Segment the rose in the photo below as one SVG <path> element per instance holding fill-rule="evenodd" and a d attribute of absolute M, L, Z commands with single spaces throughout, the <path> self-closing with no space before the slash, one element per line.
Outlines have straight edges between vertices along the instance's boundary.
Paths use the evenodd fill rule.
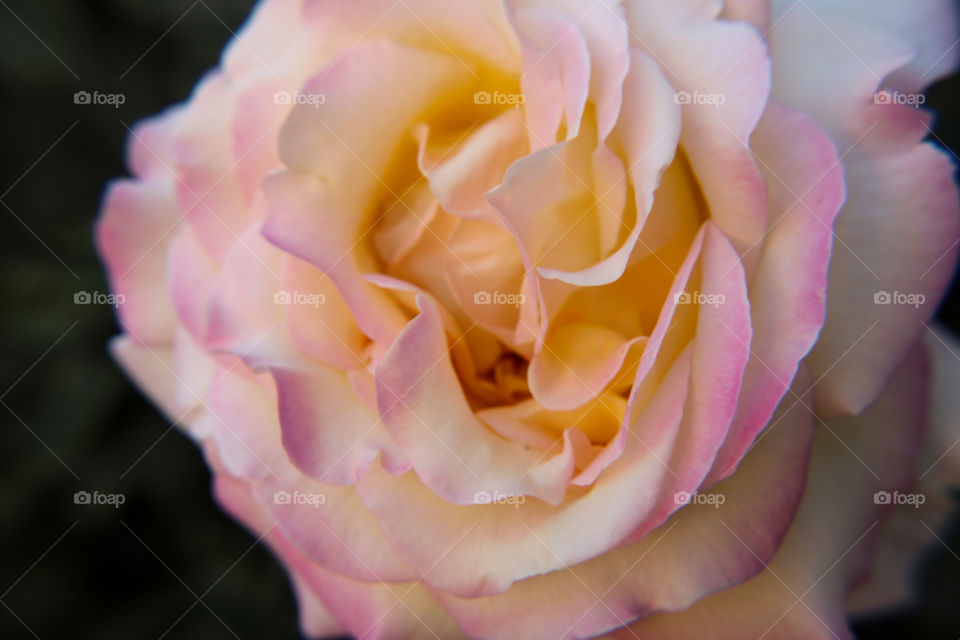
<path fill-rule="evenodd" d="M 919 520 L 872 497 L 910 487 L 918 457 L 930 463 L 919 494 L 934 496 L 957 464 L 953 441 L 950 339 L 923 328 L 950 277 L 958 234 L 956 194 L 947 157 L 923 141 L 929 116 L 909 105 L 874 103 L 878 80 L 907 94 L 951 68 L 953 35 L 946 3 L 787 3 L 701 2 L 532 0 L 528 2 L 267 0 L 188 103 L 136 127 L 128 154 L 134 178 L 111 185 L 97 232 L 125 329 L 113 352 L 148 394 L 205 448 L 221 504 L 271 545 L 291 574 L 307 636 L 347 633 L 362 637 L 584 638 L 615 630 L 648 638 L 816 637 L 847 634 L 843 595 L 872 567 L 903 566 L 896 528 Z M 881 569 L 850 595 L 857 610 L 889 603 L 891 573 Z M 876 291 L 907 292 L 918 305 L 873 304 Z M 324 304 L 274 304 L 276 294 L 292 290 Z M 322 508 L 275 500 L 277 495 L 323 495 Z M 935 522 L 944 500 L 923 504 L 924 522 Z M 313 104 L 274 99 L 278 95 L 324 96 Z M 679 505 L 675 495 L 716 496 Z"/>

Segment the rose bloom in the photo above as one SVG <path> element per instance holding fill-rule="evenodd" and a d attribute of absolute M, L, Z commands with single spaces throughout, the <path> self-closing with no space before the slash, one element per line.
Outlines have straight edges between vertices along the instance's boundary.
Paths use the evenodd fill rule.
<path fill-rule="evenodd" d="M 956 18 L 949 2 L 697 0 L 265 0 L 189 100 L 136 127 L 127 154 L 132 175 L 109 186 L 96 233 L 114 291 L 125 296 L 113 352 L 126 371 L 173 421 L 200 444 L 212 468 L 217 501 L 274 550 L 296 589 L 303 633 L 309 637 L 546 639 L 607 637 L 652 639 L 851 638 L 847 617 L 903 603 L 911 597 L 911 559 L 932 540 L 951 503 L 943 489 L 960 476 L 957 380 L 960 366 L 949 336 L 927 326 L 954 269 L 960 218 L 952 164 L 932 143 L 921 88 L 953 68 Z"/>

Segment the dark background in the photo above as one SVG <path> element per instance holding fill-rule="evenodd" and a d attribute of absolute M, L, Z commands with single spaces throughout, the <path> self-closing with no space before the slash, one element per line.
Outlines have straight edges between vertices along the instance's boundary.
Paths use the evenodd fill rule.
<path fill-rule="evenodd" d="M 199 451 L 137 393 L 105 354 L 105 343 L 118 331 L 109 306 L 72 304 L 75 291 L 107 291 L 101 266 L 92 248 L 91 229 L 104 182 L 125 173 L 122 154 L 127 125 L 186 98 L 201 73 L 216 64 L 221 50 L 249 12 L 250 0 L 170 0 L 0 0 L 0 119 L 4 161 L 0 170 L 0 341 L 0 475 L 0 638 L 150 639 L 297 638 L 296 613 L 286 578 L 269 553 L 220 511 L 210 498 L 209 475 Z M 960 562 L 944 547 L 935 547 L 923 565 L 921 607 L 857 627 L 859 638 L 910 638 L 956 640 L 960 635 Z M 927 104 L 941 113 L 935 134 L 953 150 L 960 150 L 960 76 L 931 87 Z M 80 490 L 125 494 L 126 502 L 119 508 L 74 505 L 73 493 Z M 125 94 L 123 107 L 74 105 L 73 93 L 80 90 Z M 960 331 L 960 296 L 955 288 L 939 314 L 941 321 Z M 960 527 L 954 525 L 945 540 L 960 554 Z"/>

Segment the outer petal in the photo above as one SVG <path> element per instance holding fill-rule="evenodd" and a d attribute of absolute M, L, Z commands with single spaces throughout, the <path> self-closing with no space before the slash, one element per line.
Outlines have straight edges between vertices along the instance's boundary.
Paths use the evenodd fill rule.
<path fill-rule="evenodd" d="M 464 637 L 447 615 L 417 582 L 396 585 L 370 584 L 351 580 L 325 570 L 304 557 L 281 531 L 271 526 L 272 522 L 249 497 L 249 489 L 240 481 L 221 474 L 215 479 L 214 492 L 224 509 L 266 542 L 278 556 L 293 578 L 298 591 L 308 588 L 311 596 L 306 602 L 301 600 L 301 608 L 322 606 L 321 612 L 311 612 L 309 619 L 314 620 L 319 616 L 324 633 L 338 626 L 355 637 L 367 640 L 391 640 L 398 637 L 419 640 L 438 637 L 456 640 Z M 336 623 L 322 614 L 325 610 Z"/>
<path fill-rule="evenodd" d="M 751 324 L 754 332 L 751 353 L 734 421 L 708 480 L 708 484 L 730 473 L 756 436 L 764 427 L 790 385 L 800 361 L 812 347 L 823 325 L 826 311 L 827 269 L 830 262 L 834 219 L 844 199 L 843 171 L 832 143 L 808 117 L 771 105 L 754 134 L 752 145 L 769 183 L 771 217 L 755 276 L 750 284 Z"/>
<path fill-rule="evenodd" d="M 685 611 L 652 616 L 613 636 L 626 639 L 634 634 L 647 640 L 736 640 L 764 636 L 787 640 L 853 639 L 847 625 L 843 602 L 849 587 L 862 577 L 869 560 L 878 524 L 888 507 L 876 504 L 876 491 L 906 491 L 913 479 L 915 458 L 925 422 L 926 361 L 922 350 L 915 350 L 879 401 L 861 416 L 838 420 L 822 427 L 817 435 L 806 492 L 789 534 L 766 569 L 746 583 L 706 597 Z M 759 443 L 766 441 L 787 425 L 775 424 Z M 755 552 L 750 542 L 743 539 L 743 547 Z"/>
<path fill-rule="evenodd" d="M 927 135 L 926 115 L 907 106 L 873 104 L 873 96 L 882 78 L 910 60 L 910 49 L 896 35 L 850 21 L 834 12 L 819 9 L 815 14 L 802 5 L 782 15 L 770 33 L 775 78 L 779 78 L 774 97 L 813 115 L 841 146 L 848 185 L 848 201 L 836 220 L 837 249 L 831 262 L 827 322 L 809 361 L 817 380 L 816 407 L 827 414 L 859 412 L 879 394 L 894 369 L 910 349 L 939 300 L 954 267 L 960 219 L 952 165 L 944 155 L 920 140 Z M 914 304 L 905 304 L 900 295 L 912 295 Z M 888 293 L 892 304 L 884 304 Z"/>
<path fill-rule="evenodd" d="M 534 499 L 508 500 L 509 496 L 485 490 L 478 501 L 493 503 L 462 507 L 441 499 L 410 473 L 393 478 L 374 465 L 356 487 L 400 555 L 423 575 L 425 582 L 440 590 L 469 597 L 503 592 L 513 581 L 587 560 L 614 548 L 633 530 L 653 506 L 657 496 L 648 490 L 659 485 L 667 471 L 663 462 L 671 448 L 687 396 L 690 371 L 690 351 L 685 352 L 673 365 L 656 395 L 637 419 L 639 437 L 630 441 L 628 450 L 588 489 L 571 488 L 564 503 L 556 508 Z M 436 525 L 426 530 L 409 519 L 409 513 L 419 513 Z M 438 559 L 437 549 L 448 550 Z"/>
<path fill-rule="evenodd" d="M 104 198 L 103 212 L 97 224 L 96 235 L 99 252 L 105 262 L 112 291 L 124 297 L 124 303 L 118 306 L 119 321 L 128 332 L 142 342 L 157 344 L 168 341 L 173 334 L 174 311 L 167 292 L 165 274 L 168 246 L 176 228 L 179 215 L 173 191 L 173 184 L 169 177 L 140 182 L 118 181 L 111 184 Z M 148 158 L 134 160 L 145 171 L 151 171 Z"/>
<path fill-rule="evenodd" d="M 806 8 L 818 14 L 829 24 L 831 12 L 841 14 L 855 22 L 861 22 L 895 34 L 908 44 L 913 54 L 913 60 L 888 78 L 889 84 L 904 92 L 916 92 L 953 70 L 960 55 L 960 49 L 957 45 L 958 15 L 956 3 L 946 0 L 917 0 L 908 4 L 895 0 L 857 0 L 841 3 L 831 2 L 827 0 L 805 0 Z M 787 0 L 772 0 L 778 14 L 792 3 Z"/>
<path fill-rule="evenodd" d="M 811 415 L 802 407 L 786 413 L 781 430 L 773 432 L 749 456 L 736 475 L 715 487 L 715 495 L 724 495 L 726 500 L 719 508 L 709 504 L 688 505 L 643 540 L 575 566 L 519 582 L 503 595 L 468 600 L 437 593 L 443 604 L 468 633 L 483 638 L 549 639 L 588 638 L 658 610 L 684 608 L 708 592 L 741 582 L 761 570 L 764 562 L 773 555 L 788 527 L 802 493 L 812 435 Z M 536 603 L 551 602 L 551 615 L 545 618 Z M 710 624 L 700 631 L 709 633 Z"/>
<path fill-rule="evenodd" d="M 719 302 L 713 305 L 701 303 L 696 308 L 696 332 L 692 342 L 693 356 L 690 397 L 684 409 L 684 419 L 668 464 L 671 471 L 660 487 L 660 498 L 652 514 L 631 536 L 630 540 L 636 540 L 658 525 L 678 507 L 674 497 L 677 492 L 693 493 L 702 484 L 726 438 L 737 408 L 743 376 L 750 354 L 749 346 L 752 338 L 746 285 L 742 266 L 731 244 L 713 224 L 707 224 L 703 252 L 699 264 L 700 295 L 716 297 Z M 682 325 L 691 320 L 680 312 L 678 324 Z"/>
<path fill-rule="evenodd" d="M 354 489 L 318 482 L 304 475 L 289 460 L 281 442 L 281 429 L 276 416 L 276 402 L 272 395 L 273 385 L 268 375 L 255 376 L 240 363 L 231 368 L 222 367 L 217 370 L 205 413 L 197 422 L 194 435 L 204 441 L 213 466 L 249 483 L 249 493 L 300 553 L 332 572 L 357 580 L 395 582 L 413 579 L 414 575 L 387 544 L 375 521 L 359 500 Z M 298 503 L 292 499 L 285 502 L 277 498 L 278 491 L 292 497 L 301 494 L 315 497 L 312 503 Z"/>
<path fill-rule="evenodd" d="M 911 491 L 924 497 L 924 503 L 919 506 L 906 504 L 894 507 L 888 521 L 883 523 L 877 544 L 877 552 L 868 576 L 851 592 L 848 607 L 852 614 L 868 614 L 914 604 L 922 596 L 917 587 L 917 574 L 922 553 L 940 544 L 932 533 L 944 529 L 956 511 L 956 503 L 949 493 L 960 486 L 960 409 L 956 390 L 960 384 L 960 346 L 952 333 L 941 328 L 929 327 L 923 341 L 931 361 L 931 392 L 929 398 L 929 426 L 916 470 L 919 474 L 918 484 Z"/>

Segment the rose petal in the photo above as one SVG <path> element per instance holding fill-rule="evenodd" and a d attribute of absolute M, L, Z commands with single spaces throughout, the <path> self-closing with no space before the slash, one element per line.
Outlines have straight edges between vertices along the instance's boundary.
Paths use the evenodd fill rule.
<path fill-rule="evenodd" d="M 805 116 L 771 104 L 753 135 L 752 146 L 767 177 L 770 199 L 770 226 L 763 242 L 756 274 L 750 284 L 751 324 L 754 332 L 749 363 L 745 373 L 736 416 L 706 484 L 710 484 L 730 473 L 756 436 L 764 427 L 792 381 L 800 361 L 814 344 L 823 325 L 826 311 L 827 270 L 831 255 L 833 223 L 845 195 L 842 167 L 832 144 L 815 123 Z"/>
<path fill-rule="evenodd" d="M 249 497 L 248 489 L 241 483 L 221 474 L 217 476 L 214 486 L 215 495 L 224 509 L 270 546 L 290 573 L 297 576 L 298 581 L 310 590 L 341 628 L 355 637 L 372 640 L 387 640 L 391 638 L 410 638 L 416 640 L 435 638 L 438 633 L 444 638 L 458 640 L 464 637 L 424 588 L 416 582 L 392 584 L 358 582 L 329 571 L 305 558 L 278 528 L 272 528 L 270 520 Z"/>
<path fill-rule="evenodd" d="M 682 609 L 709 592 L 737 584 L 763 569 L 763 563 L 774 554 L 791 521 L 802 494 L 813 430 L 810 414 L 801 408 L 786 413 L 783 423 L 758 445 L 734 476 L 715 487 L 715 495 L 725 496 L 723 505 L 691 504 L 676 513 L 672 519 L 641 541 L 585 562 L 517 583 L 503 594 L 484 598 L 466 599 L 434 591 L 444 606 L 468 633 L 480 637 L 588 638 L 661 609 Z M 531 602 L 551 602 L 551 615 L 546 617 Z M 547 538 L 540 543 L 542 552 L 557 552 L 553 541 Z M 698 627 L 701 634 L 712 625 Z"/>
<path fill-rule="evenodd" d="M 765 45 L 756 31 L 747 25 L 713 20 L 713 12 L 721 7 L 716 1 L 694 13 L 685 2 L 667 4 L 645 0 L 627 3 L 627 21 L 631 28 L 631 44 L 647 52 L 658 61 L 677 91 L 676 100 L 684 103 L 681 141 L 709 204 L 712 217 L 741 252 L 752 245 L 765 230 L 767 197 L 765 183 L 747 147 L 747 141 L 762 113 L 770 93 L 770 64 Z"/>
<path fill-rule="evenodd" d="M 556 143 L 561 125 L 566 129 L 563 139 L 570 140 L 578 134 L 588 94 L 590 79 L 590 59 L 586 42 L 574 22 L 556 10 L 528 10 L 515 11 L 513 18 L 523 46 L 524 70 L 521 79 L 525 125 L 529 134 L 529 148 L 534 151 Z"/>
<path fill-rule="evenodd" d="M 439 495 L 457 504 L 473 504 L 475 493 L 498 491 L 508 495 L 531 495 L 553 504 L 561 502 L 573 470 L 573 453 L 566 444 L 563 451 L 548 459 L 541 460 L 539 455 L 493 435 L 475 416 L 467 403 L 450 361 L 442 322 L 435 303 L 424 296 L 417 296 L 417 303 L 421 312 L 400 334 L 376 370 L 378 407 L 386 428 L 408 456 L 421 480 Z"/>
<path fill-rule="evenodd" d="M 844 610 L 844 593 L 862 576 L 868 562 L 877 525 L 887 505 L 877 504 L 875 491 L 904 491 L 912 479 L 916 451 L 925 421 L 925 360 L 922 351 L 914 351 L 879 401 L 860 417 L 840 419 L 819 430 L 814 448 L 806 492 L 787 537 L 765 569 L 755 577 L 733 588 L 710 595 L 682 612 L 653 615 L 612 636 L 618 638 L 638 636 L 652 640 L 662 639 L 679 640 L 702 638 L 706 628 L 715 640 L 737 640 L 764 635 L 777 638 L 804 639 L 851 638 Z M 760 446 L 789 425 L 777 423 L 760 442 Z M 750 541 L 743 539 L 743 548 L 756 552 Z"/>

